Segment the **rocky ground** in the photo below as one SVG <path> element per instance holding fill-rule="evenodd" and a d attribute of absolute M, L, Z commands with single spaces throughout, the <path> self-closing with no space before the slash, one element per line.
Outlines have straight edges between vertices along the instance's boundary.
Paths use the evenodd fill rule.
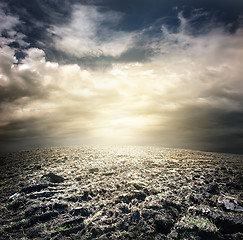
<path fill-rule="evenodd" d="M 173 149 L 166 149 L 154 147 L 67 147 L 63 148 L 52 148 L 1 155 L 0 178 L 0 239 L 105 239 L 239 239 L 243 239 L 243 174 L 243 155 L 225 154 Z"/>

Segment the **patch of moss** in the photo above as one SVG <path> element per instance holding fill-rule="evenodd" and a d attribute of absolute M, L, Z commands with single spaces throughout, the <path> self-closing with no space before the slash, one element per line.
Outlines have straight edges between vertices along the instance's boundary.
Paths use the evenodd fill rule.
<path fill-rule="evenodd" d="M 180 219 L 178 226 L 183 229 L 197 229 L 200 231 L 213 232 L 217 232 L 218 230 L 218 229 L 214 223 L 207 218 L 203 217 L 196 216 L 189 214 L 188 214 L 184 216 Z"/>

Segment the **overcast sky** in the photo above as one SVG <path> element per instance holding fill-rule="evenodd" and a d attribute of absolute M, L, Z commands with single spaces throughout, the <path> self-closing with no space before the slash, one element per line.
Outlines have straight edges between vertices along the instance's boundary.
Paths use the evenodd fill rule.
<path fill-rule="evenodd" d="M 237 0 L 105 0 L 89 0 L 84 1 L 72 0 L 0 0 L 0 141 L 1 151 L 12 151 L 47 146 L 91 144 L 121 144 L 154 145 L 224 152 L 243 153 L 243 0 Z"/>

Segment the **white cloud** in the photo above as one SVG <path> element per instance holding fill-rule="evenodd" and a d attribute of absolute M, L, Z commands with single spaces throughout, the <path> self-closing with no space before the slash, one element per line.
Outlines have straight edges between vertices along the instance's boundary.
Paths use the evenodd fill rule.
<path fill-rule="evenodd" d="M 114 30 L 113 25 L 116 25 L 118 21 L 123 17 L 118 12 L 110 11 L 101 12 L 97 7 L 93 6 L 76 5 L 73 7 L 73 11 L 71 21 L 65 25 L 58 26 L 54 26 L 49 30 L 56 36 L 55 41 L 55 48 L 66 53 L 77 57 L 90 56 L 99 56 L 103 55 L 108 56 L 119 56 L 122 52 L 126 50 L 132 42 L 135 33 L 131 32 L 126 32 L 122 31 Z"/>

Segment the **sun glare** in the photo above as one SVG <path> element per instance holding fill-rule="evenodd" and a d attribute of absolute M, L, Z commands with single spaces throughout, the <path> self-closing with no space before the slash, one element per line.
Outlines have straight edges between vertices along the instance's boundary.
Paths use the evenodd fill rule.
<path fill-rule="evenodd" d="M 111 120 L 111 126 L 115 128 L 127 128 L 132 127 L 133 124 L 134 126 L 134 119 L 132 117 L 122 116 Z"/>
<path fill-rule="evenodd" d="M 108 144 L 138 144 L 140 140 L 141 140 L 139 136 L 140 136 L 141 129 L 146 129 L 151 123 L 152 125 L 152 119 L 146 118 L 143 116 L 135 115 L 129 114 L 131 115 L 122 114 L 120 115 L 116 115 L 113 117 L 109 116 L 109 118 L 107 118 L 99 123 L 100 125 L 93 132 L 93 138 L 98 140 L 103 143 Z"/>

